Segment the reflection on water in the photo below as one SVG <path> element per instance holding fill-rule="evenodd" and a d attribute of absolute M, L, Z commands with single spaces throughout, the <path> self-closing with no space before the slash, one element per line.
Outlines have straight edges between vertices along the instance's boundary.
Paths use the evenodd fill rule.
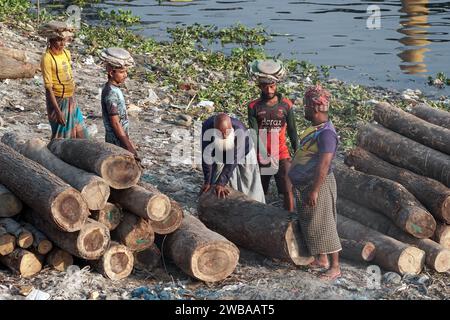
<path fill-rule="evenodd" d="M 424 62 L 426 53 L 431 50 L 427 47 L 431 42 L 427 37 L 428 34 L 427 29 L 431 27 L 428 21 L 429 10 L 428 6 L 429 0 L 401 0 L 402 6 L 399 11 L 407 14 L 400 17 L 400 24 L 403 26 L 397 31 L 405 35 L 398 41 L 406 47 L 402 52 L 398 54 L 402 61 L 400 68 L 404 73 L 409 74 L 425 73 L 428 71 L 426 63 Z"/>

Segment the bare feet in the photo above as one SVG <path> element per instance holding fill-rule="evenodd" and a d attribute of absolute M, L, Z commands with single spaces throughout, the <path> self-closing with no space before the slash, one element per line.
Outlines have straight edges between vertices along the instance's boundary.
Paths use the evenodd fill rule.
<path fill-rule="evenodd" d="M 312 262 L 307 266 L 311 269 L 316 270 L 328 269 L 329 267 L 329 263 L 327 259 L 325 261 L 315 258 L 313 262 Z"/>
<path fill-rule="evenodd" d="M 330 281 L 337 279 L 337 278 L 341 277 L 341 272 L 339 267 L 331 267 L 330 269 L 323 273 L 320 277 L 321 280 Z"/>

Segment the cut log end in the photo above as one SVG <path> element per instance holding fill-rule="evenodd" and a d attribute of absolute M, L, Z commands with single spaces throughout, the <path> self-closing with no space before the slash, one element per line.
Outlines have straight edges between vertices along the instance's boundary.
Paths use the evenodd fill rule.
<path fill-rule="evenodd" d="M 297 223 L 291 223 L 286 232 L 286 236 L 285 236 L 289 254 L 294 264 L 299 265 L 307 265 L 314 261 L 314 257 L 310 256 L 306 253 L 307 249 L 301 246 L 301 239 L 298 239 L 298 235 L 301 233 L 297 230 Z"/>
<path fill-rule="evenodd" d="M 111 203 L 106 203 L 106 204 L 102 210 L 98 211 L 92 212 L 92 217 L 99 222 L 103 224 L 111 231 L 117 228 L 121 221 L 123 216 L 122 210 L 117 206 Z"/>
<path fill-rule="evenodd" d="M 409 214 L 408 220 L 407 220 L 405 225 L 406 231 L 417 238 L 422 239 L 430 238 L 434 233 L 436 229 L 436 222 L 432 215 L 426 211 L 416 207 L 417 208 L 408 208 Z M 400 216 L 404 216 L 401 213 Z"/>
<path fill-rule="evenodd" d="M 52 204 L 52 211 L 55 222 L 60 227 L 64 230 L 68 232 L 72 232 L 80 230 L 86 221 L 89 213 L 87 205 L 85 201 L 79 192 L 74 189 L 70 188 L 59 194 L 55 199 Z"/>
<path fill-rule="evenodd" d="M 407 247 L 400 255 L 398 262 L 398 269 L 401 274 L 415 274 L 415 275 L 420 273 L 424 264 L 425 258 L 425 252 L 415 247 Z"/>
<path fill-rule="evenodd" d="M 434 264 L 433 266 L 434 270 L 435 270 L 440 273 L 446 272 L 450 270 L 450 250 L 441 250 L 437 255 L 435 258 Z"/>
<path fill-rule="evenodd" d="M 433 238 L 433 239 L 443 247 L 447 249 L 450 249 L 450 226 L 448 225 L 438 225 L 436 232 Z"/>
<path fill-rule="evenodd" d="M 30 247 L 33 243 L 34 238 L 33 237 L 32 233 L 28 231 L 23 231 L 25 232 L 21 232 L 17 239 L 17 245 L 20 247 L 25 249 Z"/>
<path fill-rule="evenodd" d="M 183 219 L 183 210 L 181 206 L 175 201 L 171 201 L 171 209 L 169 214 L 164 220 L 160 221 L 150 221 L 152 228 L 155 233 L 163 235 L 172 233 L 180 227 Z"/>
<path fill-rule="evenodd" d="M 102 163 L 100 171 L 103 179 L 112 187 L 116 189 L 124 189 L 129 188 L 137 184 L 140 178 L 141 171 L 133 157 L 122 155 L 116 155 L 110 157 Z"/>
<path fill-rule="evenodd" d="M 442 212 L 442 216 L 446 223 L 450 223 L 450 196 L 446 198 L 442 203 L 440 210 Z"/>
<path fill-rule="evenodd" d="M 102 179 L 96 179 L 84 187 L 81 193 L 82 196 L 85 200 L 89 209 L 92 210 L 100 210 L 104 208 L 110 195 L 110 188 L 108 184 Z"/>
<path fill-rule="evenodd" d="M 62 272 L 66 270 L 68 266 L 73 265 L 73 256 L 67 252 L 63 250 L 59 249 L 54 249 L 56 250 L 51 251 L 47 257 L 47 261 L 48 265 L 52 266 L 54 269 Z"/>
<path fill-rule="evenodd" d="M 29 277 L 33 276 L 39 272 L 40 272 L 42 268 L 42 264 L 39 260 L 33 253 L 29 252 L 29 253 L 23 255 L 20 264 L 19 270 L 22 277 Z"/>
<path fill-rule="evenodd" d="M 16 238 L 13 235 L 9 234 L 4 234 L 0 236 L 0 256 L 4 256 L 9 254 L 14 251 L 16 242 Z"/>
<path fill-rule="evenodd" d="M 166 195 L 160 194 L 155 194 L 148 203 L 147 208 L 147 212 L 149 216 L 149 219 L 156 221 L 162 221 L 166 219 L 169 215 L 171 210 L 171 204 L 170 200 Z"/>
<path fill-rule="evenodd" d="M 134 262 L 134 258 L 133 254 L 126 246 L 122 245 L 115 245 L 109 248 L 102 259 L 103 265 L 103 272 L 109 279 L 114 280 L 120 280 L 125 278 L 129 276 L 133 269 Z"/>
<path fill-rule="evenodd" d="M 99 223 L 91 222 L 82 228 L 79 235 L 77 239 L 78 244 L 77 247 L 80 248 L 80 253 L 84 259 L 89 260 L 95 260 L 104 254 L 109 244 L 110 238 L 109 229 L 108 231 L 107 227 Z"/>
<path fill-rule="evenodd" d="M 51 242 L 48 240 L 41 240 L 37 247 L 38 253 L 45 255 L 51 251 L 53 247 L 52 242 Z"/>
<path fill-rule="evenodd" d="M 362 259 L 369 262 L 370 261 L 371 261 L 375 258 L 376 250 L 376 246 L 371 242 L 366 242 L 361 253 Z"/>
<path fill-rule="evenodd" d="M 157 246 L 156 245 L 152 245 L 151 247 L 143 251 L 138 252 L 134 252 L 135 264 L 136 267 L 150 271 L 157 266 L 158 266 L 161 261 L 161 253 Z"/>
<path fill-rule="evenodd" d="M 214 242 L 197 249 L 192 258 L 192 264 L 191 268 L 194 276 L 202 281 L 213 282 L 226 278 L 233 272 L 238 262 L 239 256 L 239 250 L 233 245 L 221 242 L 215 243 Z"/>

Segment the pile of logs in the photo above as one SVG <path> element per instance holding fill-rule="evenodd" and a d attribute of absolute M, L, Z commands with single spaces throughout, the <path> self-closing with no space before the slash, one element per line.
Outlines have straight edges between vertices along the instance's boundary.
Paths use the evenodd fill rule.
<path fill-rule="evenodd" d="M 362 261 L 372 260 L 383 268 L 403 274 L 408 273 L 416 274 L 421 272 L 424 265 L 438 272 L 447 272 L 450 268 L 450 113 L 434 109 L 424 104 L 418 105 L 409 113 L 385 103 L 379 103 L 374 110 L 374 119 L 377 123 L 364 125 L 358 130 L 357 147 L 347 153 L 344 164 L 337 162 L 335 172 L 338 190 L 338 231 L 342 239 L 344 257 Z"/>

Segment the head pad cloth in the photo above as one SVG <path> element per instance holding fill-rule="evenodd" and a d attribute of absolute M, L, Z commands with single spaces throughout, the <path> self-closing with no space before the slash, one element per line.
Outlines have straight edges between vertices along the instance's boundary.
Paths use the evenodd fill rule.
<path fill-rule="evenodd" d="M 111 47 L 103 50 L 100 54 L 100 58 L 105 64 L 110 66 L 114 68 L 128 68 L 134 66 L 134 60 L 130 53 L 126 50 L 122 48 L 115 47 Z"/>
<path fill-rule="evenodd" d="M 51 21 L 49 22 L 44 24 L 40 26 L 39 31 L 39 35 L 46 38 L 50 39 L 61 38 L 66 38 L 73 37 L 74 35 L 75 28 L 71 26 L 65 22 L 59 21 Z"/>
<path fill-rule="evenodd" d="M 307 89 L 304 96 L 304 105 L 307 106 L 316 108 L 318 112 L 327 112 L 329 109 L 329 100 L 331 96 L 329 92 L 320 85 L 318 84 L 319 85 L 312 86 Z"/>
<path fill-rule="evenodd" d="M 259 83 L 277 83 L 283 80 L 286 75 L 286 70 L 283 65 L 281 61 L 277 60 L 256 60 L 249 64 L 249 72 L 252 78 Z"/>

